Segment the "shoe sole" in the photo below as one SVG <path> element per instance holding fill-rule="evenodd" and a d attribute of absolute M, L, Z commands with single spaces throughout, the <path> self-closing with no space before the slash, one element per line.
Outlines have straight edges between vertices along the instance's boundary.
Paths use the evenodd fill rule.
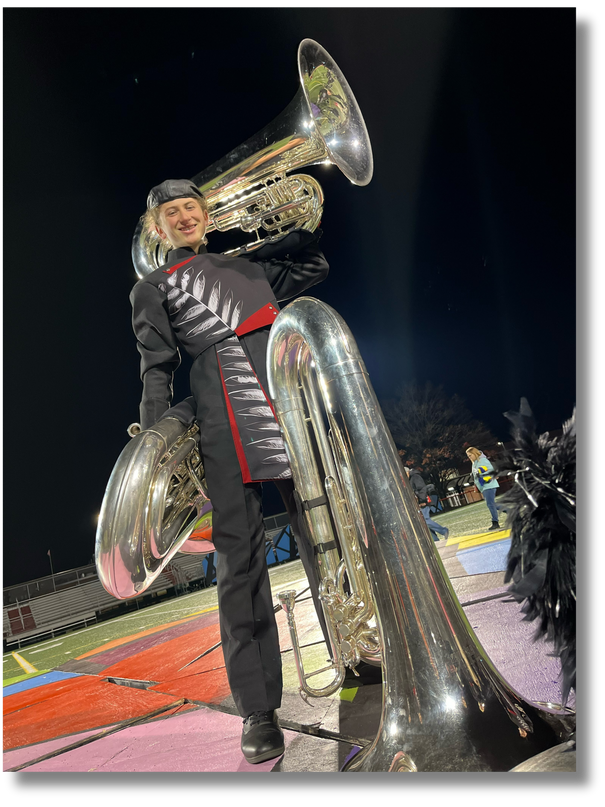
<path fill-rule="evenodd" d="M 248 757 L 244 754 L 247 761 L 252 764 L 256 764 L 276 758 L 284 754 L 285 750 L 285 745 L 278 749 L 273 749 L 262 754 L 258 755 L 254 757 Z"/>

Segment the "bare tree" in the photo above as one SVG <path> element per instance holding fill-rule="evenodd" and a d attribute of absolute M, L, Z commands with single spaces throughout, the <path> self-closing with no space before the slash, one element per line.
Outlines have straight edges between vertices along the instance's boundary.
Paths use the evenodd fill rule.
<path fill-rule="evenodd" d="M 445 498 L 447 485 L 445 480 L 466 460 L 465 449 L 468 445 L 475 445 L 481 448 L 489 448 L 496 445 L 496 439 L 485 425 L 474 418 L 459 395 L 448 396 L 441 386 L 435 386 L 429 382 L 421 386 L 414 382 L 400 388 L 397 398 L 385 401 L 382 406 L 386 420 L 404 465 L 421 468 L 426 481 L 431 481 L 436 486 L 440 496 Z"/>

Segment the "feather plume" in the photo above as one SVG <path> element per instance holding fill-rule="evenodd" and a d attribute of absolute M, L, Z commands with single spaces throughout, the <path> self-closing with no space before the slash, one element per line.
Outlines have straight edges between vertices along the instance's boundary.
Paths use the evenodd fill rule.
<path fill-rule="evenodd" d="M 505 582 L 514 581 L 509 591 L 522 606 L 525 621 L 537 621 L 536 638 L 544 638 L 553 642 L 561 662 L 563 701 L 567 701 L 571 689 L 576 689 L 576 536 L 575 513 L 576 487 L 576 442 L 575 409 L 570 420 L 563 424 L 563 433 L 558 439 L 547 434 L 536 435 L 534 416 L 526 399 L 522 398 L 519 412 L 508 412 L 504 415 L 511 421 L 514 446 L 497 464 L 497 475 L 514 474 L 516 484 L 500 499 L 507 509 L 507 525 L 511 530 L 511 547 L 508 555 Z"/>

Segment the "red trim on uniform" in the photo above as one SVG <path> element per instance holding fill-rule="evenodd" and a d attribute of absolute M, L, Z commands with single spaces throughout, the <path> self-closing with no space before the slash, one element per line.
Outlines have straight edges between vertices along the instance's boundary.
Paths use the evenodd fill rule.
<path fill-rule="evenodd" d="M 219 361 L 218 365 L 226 403 L 230 425 L 232 433 L 234 444 L 244 483 L 249 483 L 253 481 L 250 472 L 245 455 L 234 414 L 226 387 L 221 366 Z"/>
<path fill-rule="evenodd" d="M 270 303 L 267 304 L 250 316 L 235 329 L 235 333 L 240 337 L 248 333 L 265 326 L 273 324 L 278 313 L 277 306 Z"/>
<path fill-rule="evenodd" d="M 163 270 L 164 273 L 171 274 L 175 272 L 176 270 L 190 261 L 197 256 L 193 256 L 193 257 L 175 265 L 169 269 L 167 270 Z"/>

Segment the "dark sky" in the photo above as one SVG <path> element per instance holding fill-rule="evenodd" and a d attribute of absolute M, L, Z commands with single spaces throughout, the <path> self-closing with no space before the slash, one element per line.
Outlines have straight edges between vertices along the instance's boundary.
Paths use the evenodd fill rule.
<path fill-rule="evenodd" d="M 321 42 L 342 69 L 362 109 L 374 151 L 374 178 L 367 188 L 354 187 L 334 166 L 305 168 L 321 182 L 326 196 L 322 246 L 332 268 L 329 278 L 312 292 L 342 314 L 358 342 L 379 399 L 386 399 L 404 382 L 428 380 L 462 396 L 473 413 L 503 441 L 509 435 L 503 413 L 528 397 L 542 431 L 560 428 L 575 404 L 575 9 L 555 9 L 37 9 L 4 9 L 4 586 L 48 574 L 48 548 L 56 571 L 88 563 L 94 551 L 95 521 L 112 468 L 127 441 L 126 426 L 137 420 L 141 386 L 128 295 L 136 279 L 129 254 L 132 236 L 150 187 L 168 178 L 193 176 L 254 134 L 284 109 L 298 89 L 296 51 L 306 36 Z M 185 363 L 175 385 L 177 399 L 188 393 Z"/>

